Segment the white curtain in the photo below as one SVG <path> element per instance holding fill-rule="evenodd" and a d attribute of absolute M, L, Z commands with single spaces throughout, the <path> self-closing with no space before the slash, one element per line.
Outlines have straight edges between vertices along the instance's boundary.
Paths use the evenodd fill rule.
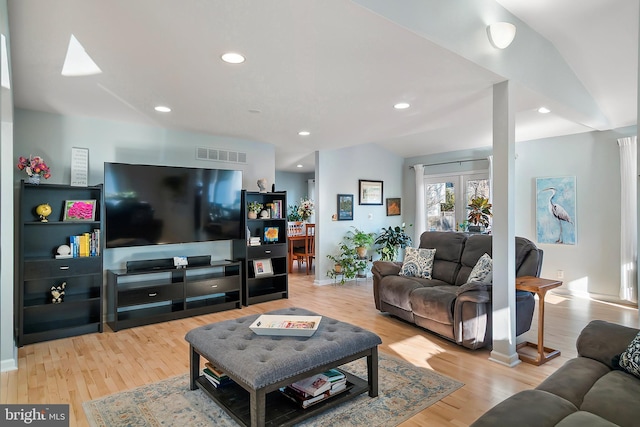
<path fill-rule="evenodd" d="M 637 303 L 637 177 L 637 136 L 618 139 L 620 153 L 621 175 L 621 266 L 620 299 Z"/>
<path fill-rule="evenodd" d="M 424 165 L 418 164 L 413 166 L 415 174 L 416 197 L 415 198 L 415 233 L 413 246 L 418 248 L 420 241 L 420 237 L 425 230 L 426 232 L 426 207 L 425 194 L 424 171 Z"/>

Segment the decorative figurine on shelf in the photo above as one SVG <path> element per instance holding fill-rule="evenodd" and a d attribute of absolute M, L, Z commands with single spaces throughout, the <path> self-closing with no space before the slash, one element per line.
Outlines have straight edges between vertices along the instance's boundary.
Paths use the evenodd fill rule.
<path fill-rule="evenodd" d="M 266 193 L 267 191 L 267 180 L 266 178 L 262 178 L 258 180 L 257 183 L 259 190 L 260 193 Z"/>
<path fill-rule="evenodd" d="M 64 290 L 66 286 L 66 282 L 63 282 L 61 285 L 57 286 L 52 286 L 51 289 L 52 303 L 57 304 L 62 303 L 65 292 Z"/>
<path fill-rule="evenodd" d="M 50 205 L 46 203 L 37 206 L 35 210 L 37 215 L 39 216 L 41 222 L 48 222 L 48 221 L 47 217 L 52 213 L 52 209 Z"/>
<path fill-rule="evenodd" d="M 57 249 L 57 253 L 56 258 L 71 258 L 71 249 L 69 245 L 63 244 L 64 245 L 60 245 Z"/>
<path fill-rule="evenodd" d="M 260 212 L 260 218 L 262 219 L 266 219 L 270 218 L 270 214 L 268 210 L 264 209 Z"/>

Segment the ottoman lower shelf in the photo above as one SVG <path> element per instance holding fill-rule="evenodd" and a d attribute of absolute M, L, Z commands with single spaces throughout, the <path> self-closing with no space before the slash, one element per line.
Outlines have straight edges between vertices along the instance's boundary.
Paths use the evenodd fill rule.
<path fill-rule="evenodd" d="M 308 418 L 368 391 L 368 382 L 350 373 L 340 370 L 345 374 L 347 381 L 347 390 L 311 406 L 305 409 L 302 408 L 285 396 L 278 390 L 266 394 L 266 412 L 265 427 L 289 426 Z M 238 422 L 246 426 L 250 426 L 250 405 L 249 392 L 234 383 L 217 388 L 201 375 L 196 381 L 197 386 Z"/>

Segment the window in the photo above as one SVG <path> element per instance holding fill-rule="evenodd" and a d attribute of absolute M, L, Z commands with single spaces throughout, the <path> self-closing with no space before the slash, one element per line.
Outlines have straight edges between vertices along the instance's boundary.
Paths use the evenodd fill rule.
<path fill-rule="evenodd" d="M 473 198 L 480 197 L 490 198 L 489 172 L 470 172 L 469 173 L 450 175 L 437 175 L 425 176 L 425 194 L 427 218 L 426 222 L 428 231 L 455 231 L 467 218 L 467 206 Z"/>

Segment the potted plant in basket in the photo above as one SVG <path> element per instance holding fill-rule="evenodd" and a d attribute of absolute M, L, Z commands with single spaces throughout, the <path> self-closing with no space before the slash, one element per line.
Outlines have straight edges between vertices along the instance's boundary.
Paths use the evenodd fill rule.
<path fill-rule="evenodd" d="M 258 215 L 261 211 L 263 209 L 263 205 L 257 201 L 253 201 L 248 203 L 247 207 L 248 213 L 248 215 L 247 215 L 249 219 L 256 219 Z"/>
<path fill-rule="evenodd" d="M 489 225 L 489 219 L 492 215 L 491 209 L 492 205 L 487 198 L 481 197 L 472 198 L 470 203 L 467 207 L 469 212 L 468 217 L 469 223 L 473 224 L 478 228 L 474 229 L 469 225 L 469 231 L 474 231 L 479 232 L 483 231 L 482 227 L 487 228 Z"/>
<path fill-rule="evenodd" d="M 405 226 L 404 222 L 401 226 L 382 228 L 382 232 L 376 237 L 374 243 L 380 246 L 375 250 L 381 257 L 381 261 L 395 261 L 398 255 L 399 249 L 404 248 L 412 244 L 412 238 L 405 232 Z"/>
<path fill-rule="evenodd" d="M 367 250 L 373 245 L 375 238 L 375 233 L 366 233 L 354 226 L 351 227 L 354 229 L 347 232 L 346 239 L 352 242 L 355 248 L 357 254 L 360 259 L 365 259 L 367 254 Z"/>

